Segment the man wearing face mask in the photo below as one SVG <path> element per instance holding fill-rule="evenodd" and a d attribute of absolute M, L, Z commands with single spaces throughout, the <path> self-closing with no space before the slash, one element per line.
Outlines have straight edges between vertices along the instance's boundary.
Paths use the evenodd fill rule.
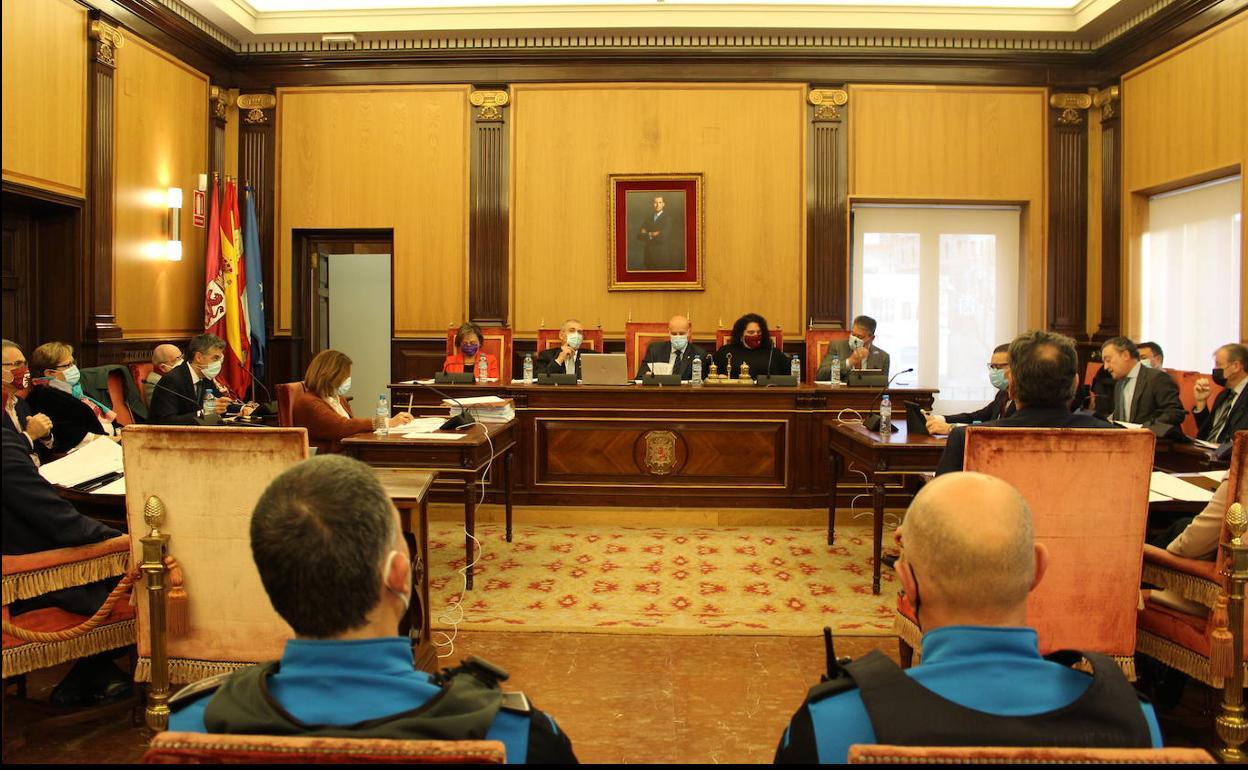
<path fill-rule="evenodd" d="M 1158 343 L 1150 341 L 1138 343 L 1137 347 L 1140 355 L 1140 360 L 1143 365 L 1155 369 L 1160 369 L 1164 368 L 1164 352 Z"/>
<path fill-rule="evenodd" d="M 1248 383 L 1248 346 L 1232 343 L 1218 348 L 1214 355 L 1214 365 L 1212 381 L 1223 388 L 1210 407 L 1209 398 L 1211 391 L 1209 378 L 1199 378 L 1194 385 L 1195 405 L 1192 411 L 1198 427 L 1197 438 L 1222 445 L 1229 443 L 1235 432 L 1248 429 L 1248 399 L 1243 395 Z"/>
<path fill-rule="evenodd" d="M 507 675 L 490 666 L 470 663 L 436 677 L 414 668 L 409 640 L 396 634 L 401 620 L 408 611 L 412 590 L 411 554 L 402 534 L 398 512 L 368 466 L 343 456 L 317 456 L 281 473 L 269 486 L 255 506 L 250 525 L 251 548 L 264 588 L 275 610 L 296 632 L 280 659 L 193 684 L 172 699 L 169 730 L 229 734 L 295 735 L 412 740 L 499 740 L 505 744 L 508 763 L 575 763 L 570 740 L 549 716 L 533 707 L 521 692 L 502 693 L 497 683 Z"/>
<path fill-rule="evenodd" d="M 897 576 L 923 631 L 921 664 L 904 671 L 878 650 L 831 673 L 828 681 L 813 687 L 780 741 L 776 763 L 845 763 L 851 744 L 882 744 L 908 746 L 1050 746 L 1076 748 L 1161 748 L 1162 736 L 1152 706 L 1142 701 L 1111 657 L 1093 653 L 1058 653 L 1047 658 L 1040 656 L 1036 631 L 1026 625 L 1026 599 L 1044 577 L 1049 558 L 1045 545 L 1035 542 L 1030 511 L 1024 498 L 1007 482 L 979 473 L 956 473 L 931 481 L 916 496 L 895 536 L 901 549 Z M 1082 656 L 1092 664 L 1091 676 L 1069 666 Z"/>
<path fill-rule="evenodd" d="M 202 334 L 190 339 L 187 350 L 188 356 L 184 363 L 174 368 L 156 384 L 149 407 L 150 422 L 154 424 L 173 425 L 219 425 L 231 402 L 214 380 L 223 366 L 225 342 L 213 334 Z M 215 397 L 210 413 L 204 414 L 204 398 L 210 393 Z M 254 409 L 254 405 L 243 405 L 240 415 L 247 416 Z"/>
<path fill-rule="evenodd" d="M 654 341 L 648 345 L 644 358 L 639 367 L 635 379 L 640 379 L 652 372 L 657 374 L 668 373 L 680 375 L 682 380 L 690 380 L 692 376 L 693 361 L 698 358 L 704 360 L 704 373 L 706 368 L 707 351 L 691 342 L 691 323 L 684 315 L 676 315 L 671 318 L 668 325 L 669 339 Z"/>
<path fill-rule="evenodd" d="M 37 466 L 44 460 L 53 448 L 52 421 L 46 414 L 34 414 L 25 399 L 17 395 L 30 385 L 29 369 L 23 354 L 15 342 L 5 339 L 3 343 L 3 395 L 5 403 L 5 420 L 2 427 L 23 442 L 33 463 Z"/>
<path fill-rule="evenodd" d="M 46 414 L 51 419 L 55 447 L 58 452 L 67 452 L 100 436 L 113 436 L 120 430 L 111 407 L 85 394 L 81 384 L 81 372 L 76 364 L 73 348 L 64 342 L 48 342 L 36 348 L 30 355 L 30 362 L 32 387 L 27 396 L 31 409 Z"/>
<path fill-rule="evenodd" d="M 852 321 L 850 338 L 832 342 L 816 373 L 816 381 L 831 381 L 831 366 L 834 358 L 839 358 L 841 363 L 841 381 L 845 382 L 850 369 L 864 369 L 881 370 L 885 378 L 889 376 L 890 358 L 888 353 L 874 345 L 877 322 L 869 316 L 860 315 Z"/>
<path fill-rule="evenodd" d="M 162 377 L 183 363 L 182 352 L 173 344 L 161 344 L 154 349 L 152 357 L 153 370 L 146 377 L 143 384 L 144 390 L 144 402 L 150 405 L 155 387 Z"/>
<path fill-rule="evenodd" d="M 534 362 L 536 374 L 575 374 L 578 380 L 581 379 L 581 354 L 580 347 L 583 341 L 583 325 L 577 319 L 568 319 L 562 325 L 559 332 L 560 346 L 539 352 Z"/>
<path fill-rule="evenodd" d="M 941 416 L 927 415 L 927 430 L 933 434 L 947 434 L 954 425 L 971 425 L 1007 417 L 1014 412 L 1015 408 L 1008 394 L 1009 360 L 1009 343 L 997 346 L 993 351 L 988 368 L 990 383 L 998 390 L 992 402 L 977 411 Z"/>

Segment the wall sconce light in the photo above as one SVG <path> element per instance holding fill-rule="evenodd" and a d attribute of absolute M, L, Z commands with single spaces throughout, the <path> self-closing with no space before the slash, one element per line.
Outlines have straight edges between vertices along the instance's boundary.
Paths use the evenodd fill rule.
<path fill-rule="evenodd" d="M 168 219 L 168 239 L 166 245 L 166 257 L 168 261 L 182 261 L 182 245 L 180 231 L 180 219 L 183 202 L 183 196 L 181 188 L 168 188 L 167 193 Z"/>

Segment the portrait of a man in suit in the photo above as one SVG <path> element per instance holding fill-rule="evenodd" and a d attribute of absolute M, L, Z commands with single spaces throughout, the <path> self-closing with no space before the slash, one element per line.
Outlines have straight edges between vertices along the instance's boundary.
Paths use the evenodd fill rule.
<path fill-rule="evenodd" d="M 627 196 L 627 225 L 632 236 L 629 241 L 627 266 L 630 271 L 668 270 L 682 272 L 686 270 L 687 258 L 685 243 L 685 192 L 681 190 L 667 191 L 628 191 Z"/>

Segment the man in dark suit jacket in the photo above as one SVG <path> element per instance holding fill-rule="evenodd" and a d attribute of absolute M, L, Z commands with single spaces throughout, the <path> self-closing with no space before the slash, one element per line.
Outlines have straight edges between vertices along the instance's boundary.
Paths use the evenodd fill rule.
<path fill-rule="evenodd" d="M 953 425 L 971 425 L 999 419 L 1012 415 L 1016 409 L 1009 395 L 1009 343 L 997 346 L 992 353 L 989 364 L 990 381 L 998 391 L 993 400 L 979 410 L 942 416 L 927 415 L 927 427 L 930 434 L 948 434 Z"/>
<path fill-rule="evenodd" d="M 680 236 L 679 229 L 671 212 L 665 210 L 664 196 L 656 196 L 653 200 L 653 214 L 647 215 L 636 238 L 644 242 L 643 269 L 666 269 L 670 270 L 681 269 L 677 252 L 678 240 Z"/>
<path fill-rule="evenodd" d="M 888 353 L 874 345 L 877 322 L 871 317 L 860 315 L 852 320 L 850 339 L 833 341 L 818 368 L 816 374 L 816 381 L 830 381 L 832 376 L 831 366 L 834 358 L 839 358 L 841 367 L 840 376 L 842 382 L 847 381 L 849 369 L 880 369 L 886 379 L 889 375 L 890 358 Z"/>
<path fill-rule="evenodd" d="M 579 348 L 583 339 L 583 326 L 577 319 L 568 319 L 562 325 L 559 332 L 560 346 L 539 352 L 534 362 L 535 375 L 575 373 L 577 379 L 581 380 L 581 359 L 582 353 Z"/>
<path fill-rule="evenodd" d="M 229 404 L 228 398 L 217 398 L 214 414 L 206 415 L 202 413 L 203 398 L 208 392 L 222 396 L 213 380 L 220 372 L 224 357 L 225 341 L 209 333 L 193 337 L 188 346 L 186 360 L 159 380 L 153 392 L 149 413 L 150 423 L 164 425 L 205 425 L 220 424 L 220 416 L 224 414 Z"/>
<path fill-rule="evenodd" d="M 1062 335 L 1044 331 L 1033 331 L 1019 336 L 1009 346 L 1009 359 L 1011 375 L 1009 393 L 1018 410 L 1010 416 L 980 424 L 987 427 L 1111 428 L 1116 426 L 1094 416 L 1070 412 L 1069 406 L 1078 382 L 1078 358 L 1074 341 Z M 965 451 L 965 426 L 952 429 L 936 471 L 936 475 L 963 470 Z"/>
<path fill-rule="evenodd" d="M 685 316 L 675 315 L 669 321 L 669 340 L 658 340 L 649 344 L 634 379 L 642 379 L 652 371 L 651 364 L 671 365 L 671 373 L 680 375 L 682 380 L 690 380 L 692 376 L 693 359 L 700 358 L 705 362 L 709 353 L 691 342 L 691 324 Z"/>
<path fill-rule="evenodd" d="M 1235 432 L 1248 429 L 1248 398 L 1243 395 L 1248 386 L 1248 346 L 1233 343 L 1219 347 L 1214 356 L 1213 382 L 1223 387 L 1210 408 L 1208 401 L 1210 390 L 1209 381 L 1204 378 L 1198 379 L 1193 390 L 1197 402 L 1192 412 L 1198 427 L 1197 438 L 1219 444 L 1229 443 Z"/>
<path fill-rule="evenodd" d="M 1111 420 L 1135 423 L 1151 429 L 1160 436 L 1180 433 L 1180 426 L 1185 417 L 1185 410 L 1181 403 L 1177 384 L 1165 371 L 1153 369 L 1142 364 L 1137 347 L 1129 338 L 1119 336 L 1105 342 L 1101 350 L 1103 364 L 1115 380 L 1114 401 Z"/>

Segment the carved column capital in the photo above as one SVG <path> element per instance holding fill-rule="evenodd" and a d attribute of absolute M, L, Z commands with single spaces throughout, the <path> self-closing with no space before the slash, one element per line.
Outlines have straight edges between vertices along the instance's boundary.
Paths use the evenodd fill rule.
<path fill-rule="evenodd" d="M 1120 96 L 1120 89 L 1118 85 L 1112 85 L 1106 88 L 1098 90 L 1093 97 L 1093 105 L 1101 109 L 1101 117 L 1102 121 L 1114 119 L 1119 116 L 1121 107 Z"/>
<path fill-rule="evenodd" d="M 839 122 L 843 119 L 839 107 L 846 105 L 848 101 L 848 92 L 843 89 L 821 88 L 811 88 L 808 94 L 808 101 L 815 109 L 813 118 L 814 122 Z"/>
<path fill-rule="evenodd" d="M 271 120 L 271 111 L 277 104 L 276 96 L 272 94 L 263 93 L 259 94 L 239 94 L 236 104 L 243 115 L 243 123 L 249 125 L 256 125 L 269 124 Z"/>
<path fill-rule="evenodd" d="M 471 105 L 478 108 L 474 118 L 479 122 L 502 122 L 503 116 L 501 108 L 509 104 L 510 99 L 509 94 L 506 90 L 478 90 L 470 93 L 469 100 Z"/>
<path fill-rule="evenodd" d="M 116 68 L 116 51 L 124 46 L 125 39 L 121 30 L 97 19 L 90 22 L 88 32 L 89 38 L 92 42 L 92 57 L 94 61 L 102 65 L 112 68 Z"/>
<path fill-rule="evenodd" d="M 1092 97 L 1086 93 L 1055 93 L 1050 95 L 1050 105 L 1055 111 L 1059 111 L 1056 118 L 1056 122 L 1058 126 L 1075 127 L 1080 126 L 1085 122 L 1082 112 L 1092 106 Z"/>
<path fill-rule="evenodd" d="M 210 119 L 221 124 L 225 123 L 227 119 L 228 103 L 228 93 L 227 89 L 217 86 L 210 86 L 209 93 L 209 105 Z"/>

